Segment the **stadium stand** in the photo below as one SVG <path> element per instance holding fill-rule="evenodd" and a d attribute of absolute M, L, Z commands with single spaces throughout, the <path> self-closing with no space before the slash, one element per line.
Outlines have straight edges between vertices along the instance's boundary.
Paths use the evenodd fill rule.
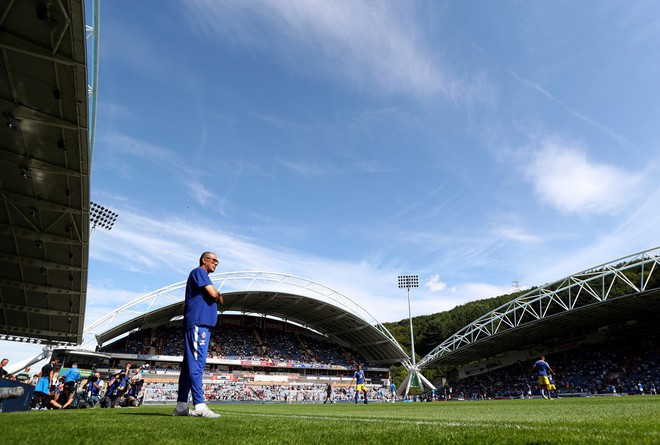
<path fill-rule="evenodd" d="M 352 374 L 352 366 L 364 358 L 293 326 L 258 330 L 250 320 L 248 326 L 221 326 L 213 334 L 209 357 L 217 360 L 218 365 L 210 364 L 206 376 L 204 388 L 208 400 L 230 402 L 246 401 L 307 403 L 320 402 L 324 399 L 325 382 L 334 380 L 336 401 L 350 400 L 352 396 L 348 383 Z M 557 392 L 560 397 L 607 395 L 640 394 L 639 383 L 647 394 L 660 380 L 658 353 L 659 341 L 656 330 L 649 335 L 649 325 L 643 324 L 635 329 L 621 330 L 614 326 L 602 332 L 597 342 L 590 341 L 576 342 L 572 339 L 545 356 L 557 374 Z M 525 398 L 529 387 L 534 397 L 538 396 L 535 376 L 532 371 L 533 358 L 527 358 L 493 370 L 442 385 L 432 394 L 435 400 L 468 400 L 510 398 Z M 105 348 L 105 352 L 119 352 L 118 357 L 137 358 L 146 351 L 150 353 L 177 354 L 182 349 L 180 327 L 168 326 L 137 331 Z M 146 403 L 169 402 L 176 400 L 178 363 L 173 362 L 166 364 L 155 362 L 145 378 L 147 385 L 144 392 Z M 382 388 L 389 377 L 387 372 L 381 373 L 370 371 L 371 381 L 369 398 L 373 400 L 386 400 Z M 310 368 L 281 367 L 282 363 L 303 364 Z M 228 360 L 239 360 L 241 365 L 221 365 Z M 275 366 L 254 366 L 253 360 Z"/>
<path fill-rule="evenodd" d="M 247 379 L 254 383 L 289 383 L 320 384 L 332 380 L 350 379 L 356 362 L 369 367 L 369 374 L 376 385 L 389 379 L 389 369 L 371 366 L 365 358 L 356 352 L 325 340 L 321 336 L 297 326 L 280 321 L 259 320 L 255 317 L 223 317 L 223 323 L 213 331 L 210 341 L 205 379 L 211 383 L 215 380 L 234 381 Z M 145 377 L 146 381 L 167 383 L 175 380 L 172 376 L 178 374 L 183 348 L 183 342 L 180 326 L 174 321 L 168 325 L 140 329 L 131 333 L 127 336 L 103 347 L 100 351 L 111 355 L 110 368 L 120 368 L 126 361 L 149 366 L 149 371 Z M 165 386 L 158 393 L 167 393 L 169 387 Z"/>
<path fill-rule="evenodd" d="M 211 402 L 272 402 L 295 403 L 321 403 L 325 397 L 325 384 L 301 385 L 255 385 L 244 382 L 217 383 L 204 384 L 205 398 Z M 173 382 L 151 382 L 145 391 L 145 402 L 150 403 L 163 403 L 176 401 L 177 395 L 177 384 Z M 338 388 L 334 393 L 334 401 L 352 401 L 354 396 L 351 390 L 346 388 Z M 369 390 L 369 400 L 385 399 L 376 387 Z"/>
<path fill-rule="evenodd" d="M 615 334 L 596 344 L 584 344 L 568 350 L 547 354 L 546 358 L 556 373 L 556 385 L 559 396 L 591 396 L 609 394 L 616 395 L 649 393 L 651 386 L 656 386 L 660 379 L 658 356 L 660 344 L 657 336 L 649 337 L 647 329 L 638 331 Z M 538 393 L 531 367 L 534 360 L 526 360 L 489 372 L 459 380 L 455 387 L 456 398 L 478 399 L 481 385 L 485 386 L 489 398 L 514 398 L 525 397 L 527 385 L 531 384 L 534 394 Z"/>

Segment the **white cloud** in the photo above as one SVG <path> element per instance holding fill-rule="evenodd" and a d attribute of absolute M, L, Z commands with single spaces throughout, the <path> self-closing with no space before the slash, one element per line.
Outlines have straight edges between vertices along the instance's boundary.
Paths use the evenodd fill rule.
<path fill-rule="evenodd" d="M 440 281 L 439 275 L 435 274 L 429 278 L 425 284 L 429 289 L 432 292 L 437 292 L 441 291 L 446 288 L 446 283 Z"/>
<path fill-rule="evenodd" d="M 637 197 L 643 178 L 642 174 L 627 171 L 619 167 L 590 159 L 583 148 L 574 143 L 551 140 L 546 140 L 541 143 L 539 148 L 532 152 L 524 169 L 526 179 L 531 182 L 538 197 L 544 202 L 554 207 L 563 213 L 590 214 L 614 214 Z"/>
<path fill-rule="evenodd" d="M 215 250 L 221 261 L 220 271 L 233 271 L 246 270 L 276 272 L 298 276 L 320 283 L 333 289 L 357 303 L 381 322 L 400 320 L 402 313 L 407 313 L 405 294 L 396 286 L 397 272 L 382 264 L 379 260 L 372 262 L 366 260 L 344 261 L 330 259 L 276 245 L 268 245 L 227 230 L 221 230 L 204 218 L 188 220 L 176 218 L 153 218 L 136 213 L 129 208 L 116 208 L 121 218 L 111 232 L 96 233 L 90 249 L 90 258 L 98 264 L 102 262 L 117 272 L 100 282 L 91 277 L 89 294 L 90 306 L 97 302 L 102 302 L 104 314 L 140 295 L 133 291 L 123 293 L 113 289 L 146 289 L 150 291 L 184 280 L 197 261 L 199 253 L 207 249 Z M 87 322 L 93 322 L 91 312 Z"/>
<path fill-rule="evenodd" d="M 246 1 L 240 0 L 218 2 L 210 0 L 197 0 L 184 2 L 189 9 L 196 26 L 204 31 L 215 41 L 220 34 L 223 41 L 232 40 L 249 47 L 285 60 L 298 71 L 308 70 L 324 74 L 332 79 L 343 78 L 362 88 L 377 88 L 381 91 L 414 95 L 419 98 L 440 94 L 453 99 L 469 95 L 474 88 L 454 76 L 440 62 L 420 33 L 419 21 L 409 3 L 345 1 L 333 2 L 318 0 L 291 1 L 265 0 Z M 482 91 L 483 80 L 479 79 L 477 91 Z"/>

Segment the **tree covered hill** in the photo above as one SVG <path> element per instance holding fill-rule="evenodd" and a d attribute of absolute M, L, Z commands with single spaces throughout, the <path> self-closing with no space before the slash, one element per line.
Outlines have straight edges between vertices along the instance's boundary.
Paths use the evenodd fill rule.
<path fill-rule="evenodd" d="M 413 327 L 415 342 L 415 351 L 418 359 L 426 355 L 443 341 L 459 330 L 479 317 L 529 291 L 530 289 L 487 299 L 477 300 L 456 307 L 448 311 L 428 315 L 413 317 Z M 406 351 L 410 352 L 410 329 L 409 319 L 406 318 L 397 322 L 382 323 L 390 332 Z"/>

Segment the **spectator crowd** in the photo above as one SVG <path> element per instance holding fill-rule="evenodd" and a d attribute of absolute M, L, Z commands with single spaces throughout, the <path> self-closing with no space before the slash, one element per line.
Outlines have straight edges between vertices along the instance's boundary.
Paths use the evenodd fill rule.
<path fill-rule="evenodd" d="M 254 360 L 272 362 L 285 362 L 334 365 L 352 367 L 356 362 L 367 363 L 364 358 L 335 344 L 294 331 L 283 332 L 231 326 L 224 326 L 212 332 L 207 359 Z M 103 348 L 101 352 L 147 355 L 181 356 L 183 352 L 183 340 L 180 327 L 171 326 L 140 330 Z"/>
<path fill-rule="evenodd" d="M 628 338 L 596 345 L 589 345 L 545 356 L 556 373 L 555 381 L 557 395 L 576 396 L 607 394 L 656 394 L 656 382 L 660 381 L 659 355 L 658 344 L 652 339 L 633 341 Z M 503 398 L 524 398 L 537 393 L 535 377 L 532 370 L 533 360 L 526 360 L 482 374 L 460 380 L 451 388 L 450 397 L 464 399 Z M 435 398 L 444 398 L 448 385 L 435 393 Z"/>
<path fill-rule="evenodd" d="M 595 344 L 590 344 L 545 355 L 555 372 L 554 396 L 566 396 L 640 394 L 656 394 L 656 382 L 660 382 L 660 367 L 658 361 L 658 343 L 654 337 L 642 338 L 638 337 L 623 337 Z M 105 375 L 95 372 L 83 379 L 75 363 L 66 372 L 60 373 L 58 360 L 54 358 L 34 374 L 29 367 L 12 375 L 5 370 L 9 360 L 5 358 L 0 363 L 0 376 L 35 386 L 35 395 L 32 401 L 32 409 L 63 409 L 79 407 L 114 408 L 124 406 L 138 406 L 145 400 L 151 402 L 168 402 L 177 400 L 177 382 L 155 381 L 145 383 L 141 369 L 132 369 L 129 362 L 121 370 Z M 314 363 L 339 364 L 350 367 L 362 359 L 338 346 L 315 337 L 302 335 L 298 332 L 262 331 L 237 327 L 223 327 L 221 331 L 213 333 L 209 355 L 213 357 L 244 358 L 279 361 L 301 361 Z M 533 358 L 446 384 L 422 396 L 420 400 L 467 400 L 532 397 L 539 394 L 532 366 Z M 313 384 L 271 383 L 267 384 L 251 381 L 243 377 L 204 383 L 205 398 L 210 401 L 245 401 L 306 403 L 322 402 L 326 397 L 327 382 L 320 379 Z M 179 327 L 167 327 L 148 332 L 139 331 L 109 348 L 118 352 L 150 352 L 155 348 L 159 353 L 174 355 L 181 354 L 183 349 Z M 332 392 L 332 401 L 351 401 L 354 396 L 354 389 L 340 384 Z M 391 401 L 391 390 L 372 385 L 368 389 L 368 399 L 373 400 Z"/>

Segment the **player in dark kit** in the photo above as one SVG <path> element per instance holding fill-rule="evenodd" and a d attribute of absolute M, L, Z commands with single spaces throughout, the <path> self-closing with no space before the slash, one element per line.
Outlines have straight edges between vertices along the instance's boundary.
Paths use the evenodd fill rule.
<path fill-rule="evenodd" d="M 326 396 L 323 403 L 325 404 L 327 402 L 334 403 L 334 402 L 332 398 L 332 383 L 330 382 L 328 382 L 326 386 Z"/>

